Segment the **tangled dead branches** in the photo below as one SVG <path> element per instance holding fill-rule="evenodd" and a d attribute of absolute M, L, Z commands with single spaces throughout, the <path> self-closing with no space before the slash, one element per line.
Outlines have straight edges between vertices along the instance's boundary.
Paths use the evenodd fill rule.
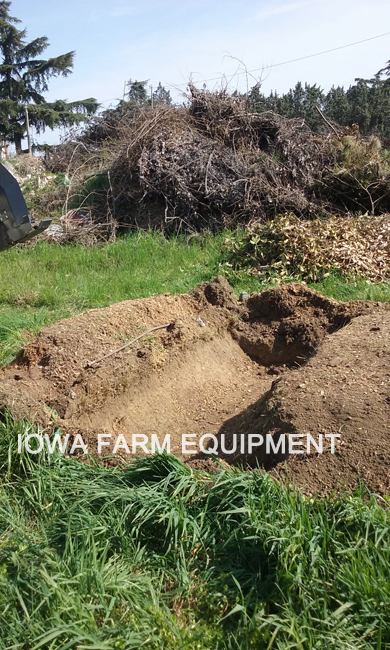
<path fill-rule="evenodd" d="M 279 214 L 289 212 L 301 218 L 312 219 L 319 213 L 328 216 L 336 211 L 361 210 L 374 214 L 390 209 L 390 200 L 388 166 L 381 152 L 368 151 L 369 163 L 359 134 L 319 135 L 312 133 L 302 120 L 289 120 L 272 113 L 254 113 L 244 97 L 232 96 L 223 91 L 215 93 L 197 89 L 189 85 L 188 107 L 177 108 L 160 105 L 155 108 L 134 108 L 129 112 L 117 109 L 103 120 L 96 122 L 78 140 L 60 145 L 47 162 L 51 169 L 65 172 L 71 180 L 65 210 L 87 205 L 96 224 L 111 224 L 109 231 L 112 237 L 112 223 L 129 227 L 160 227 L 178 232 L 247 225 L 256 222 L 265 222 Z"/>

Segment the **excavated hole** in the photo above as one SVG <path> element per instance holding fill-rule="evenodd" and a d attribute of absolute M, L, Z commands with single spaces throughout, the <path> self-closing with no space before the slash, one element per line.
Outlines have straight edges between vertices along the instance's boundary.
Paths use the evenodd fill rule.
<path fill-rule="evenodd" d="M 247 438 L 252 433 L 268 431 L 267 418 L 273 421 L 273 434 L 295 432 L 287 417 L 279 421 L 273 410 L 279 382 L 295 379 L 311 365 L 304 362 L 316 356 L 328 335 L 360 315 L 374 311 L 373 302 L 341 303 L 328 299 L 303 285 L 291 284 L 254 294 L 244 303 L 238 302 L 225 279 L 217 277 L 214 282 L 201 284 L 190 295 L 174 296 L 167 294 L 147 299 L 123 302 L 104 309 L 89 311 L 45 328 L 35 340 L 23 349 L 15 360 L 4 372 L 0 381 L 0 405 L 7 406 L 17 417 L 26 417 L 52 430 L 59 428 L 73 440 L 77 434 L 81 434 L 90 454 L 98 454 L 97 444 L 98 434 L 110 436 L 111 445 L 102 449 L 102 456 L 112 453 L 115 441 L 122 435 L 130 446 L 133 436 L 157 436 L 161 445 L 166 435 L 171 437 L 171 452 L 193 464 L 205 462 L 199 455 L 198 441 L 205 434 L 225 437 L 227 449 L 234 434 Z M 255 467 L 259 464 L 269 469 L 286 456 L 239 453 L 223 455 L 228 463 Z M 169 327 L 157 331 L 124 350 L 91 367 L 89 362 L 104 356 L 140 334 L 164 323 L 170 323 Z M 191 454 L 183 454 L 182 440 L 185 435 L 194 443 Z M 296 393 L 302 401 L 306 399 L 304 394 Z M 136 447 L 135 454 L 144 453 Z"/>

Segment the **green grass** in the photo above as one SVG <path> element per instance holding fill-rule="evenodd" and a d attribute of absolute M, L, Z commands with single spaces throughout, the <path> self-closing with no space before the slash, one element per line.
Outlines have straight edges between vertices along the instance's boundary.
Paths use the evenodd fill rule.
<path fill-rule="evenodd" d="M 327 296 L 341 301 L 360 300 L 372 300 L 382 302 L 390 302 L 390 282 L 383 282 L 373 283 L 363 278 L 347 278 L 338 273 L 334 273 L 316 282 L 306 283 L 309 286 Z M 251 274 L 243 272 L 227 274 L 227 279 L 233 287 L 238 296 L 241 291 L 253 292 L 251 291 L 261 291 L 271 286 L 277 285 L 277 279 L 257 278 Z M 283 278 L 283 282 L 301 282 L 300 278 L 289 277 Z"/>
<path fill-rule="evenodd" d="M 17 437 L 33 431 L 31 424 L 17 423 L 6 417 L 0 428 L 0 612 L 0 647 L 4 649 L 85 650 L 145 648 L 218 649 L 272 649 L 383 650 L 390 647 L 390 523 L 387 503 L 360 489 L 352 494 L 320 500 L 304 498 L 300 493 L 286 490 L 262 473 L 221 472 L 215 475 L 192 471 L 172 456 L 159 455 L 116 469 L 82 464 L 59 454 L 17 454 Z"/>
<path fill-rule="evenodd" d="M 342 301 L 359 300 L 370 300 L 382 302 L 390 302 L 390 282 L 374 283 L 363 278 L 353 279 L 348 279 L 338 274 L 334 274 L 330 276 L 309 285 L 325 295 Z"/>
<path fill-rule="evenodd" d="M 73 311 L 107 305 L 123 300 L 149 296 L 168 291 L 175 293 L 185 292 L 210 275 L 217 265 L 222 236 L 194 238 L 189 245 L 184 239 L 166 239 L 158 233 L 154 234 L 136 233 L 120 239 L 115 243 L 91 248 L 51 245 L 47 243 L 39 243 L 33 247 L 22 249 L 14 248 L 0 255 L 0 304 L 10 307 L 26 307 L 60 309 L 66 308 Z"/>

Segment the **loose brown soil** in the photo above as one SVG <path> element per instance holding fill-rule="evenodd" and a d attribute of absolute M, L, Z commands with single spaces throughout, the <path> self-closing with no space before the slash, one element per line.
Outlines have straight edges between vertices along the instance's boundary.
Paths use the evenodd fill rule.
<path fill-rule="evenodd" d="M 45 328 L 0 375 L 0 405 L 51 430 L 59 427 L 73 439 L 78 432 L 87 444 L 89 453 L 96 454 L 98 433 L 111 434 L 111 447 L 102 448 L 110 454 L 119 435 L 131 445 L 133 435 L 156 436 L 161 443 L 168 433 L 171 439 L 171 451 L 195 468 L 213 469 L 213 462 L 207 455 L 198 453 L 198 439 L 204 434 L 215 435 L 223 464 L 239 464 L 245 468 L 259 466 L 304 488 L 306 492 L 326 494 L 338 486 L 355 487 L 361 479 L 378 493 L 390 493 L 390 305 L 361 301 L 342 303 L 328 299 L 302 285 L 292 284 L 254 294 L 244 303 L 239 303 L 224 278 L 216 278 L 214 282 L 201 284 L 190 294 L 173 296 L 168 294 L 146 299 L 123 302 L 104 309 L 91 310 Z M 324 453 L 265 453 L 265 445 L 256 447 L 248 454 L 249 436 L 272 434 L 275 443 L 283 433 L 288 436 L 310 433 L 316 442 L 320 433 L 324 436 Z M 140 339 L 125 349 L 96 364 L 91 362 L 115 350 L 145 331 L 164 324 L 169 326 Z M 182 435 L 193 443 L 194 454 L 182 454 Z M 339 434 L 334 455 L 329 451 L 330 440 L 325 434 Z M 239 442 L 234 453 L 221 453 L 221 441 L 229 451 L 234 445 L 234 434 Z"/>

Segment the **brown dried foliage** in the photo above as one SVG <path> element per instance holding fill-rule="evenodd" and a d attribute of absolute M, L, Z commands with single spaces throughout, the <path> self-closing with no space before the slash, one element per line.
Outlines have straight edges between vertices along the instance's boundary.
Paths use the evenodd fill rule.
<path fill-rule="evenodd" d="M 343 217 L 335 216 L 326 219 L 302 220 L 292 214 L 284 214 L 262 226 L 255 226 L 239 241 L 235 239 L 227 240 L 228 266 L 234 270 L 246 269 L 249 273 L 283 277 L 291 276 L 314 282 L 325 274 L 336 270 L 344 275 L 364 276 L 374 281 L 388 280 L 390 276 L 390 218 L 388 214 L 374 217 L 367 215 Z"/>

